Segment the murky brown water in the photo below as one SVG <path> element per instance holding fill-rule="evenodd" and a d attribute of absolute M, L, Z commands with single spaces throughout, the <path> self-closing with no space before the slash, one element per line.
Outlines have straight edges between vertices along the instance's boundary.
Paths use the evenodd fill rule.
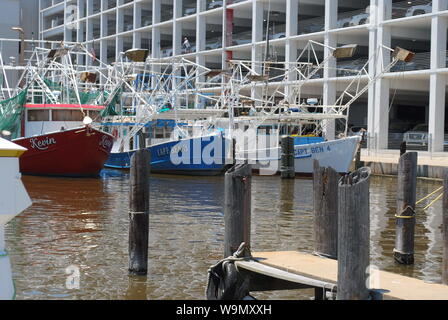
<path fill-rule="evenodd" d="M 17 299 L 203 299 L 208 268 L 222 258 L 223 244 L 223 178 L 152 176 L 151 181 L 150 251 L 148 278 L 128 277 L 128 175 L 122 172 L 108 170 L 98 179 L 71 179 L 22 177 L 34 205 L 12 221 L 6 228 L 7 245 L 11 258 L 17 290 Z M 255 251 L 298 250 L 312 252 L 312 180 L 283 181 L 277 177 L 253 177 L 252 245 Z M 426 212 L 418 211 L 416 235 L 416 264 L 410 267 L 397 266 L 393 260 L 396 178 L 373 177 L 371 184 L 371 262 L 382 269 L 408 275 L 433 282 L 441 282 L 441 201 Z M 312 295 L 310 290 L 253 294 L 259 299 L 310 299 Z M 79 290 L 66 287 L 67 276 L 66 268 L 70 266 L 78 267 L 80 272 Z M 442 183 L 418 180 L 418 199 L 439 187 Z"/>

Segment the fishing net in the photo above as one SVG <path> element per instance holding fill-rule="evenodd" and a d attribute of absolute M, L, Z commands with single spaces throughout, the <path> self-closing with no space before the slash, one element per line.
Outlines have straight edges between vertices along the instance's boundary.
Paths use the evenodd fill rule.
<path fill-rule="evenodd" d="M 21 114 L 23 110 L 27 95 L 27 89 L 25 89 L 16 96 L 6 100 L 0 102 L 0 131 L 6 130 L 11 132 L 11 138 L 14 139 L 20 137 L 21 127 Z"/>
<path fill-rule="evenodd" d="M 111 101 L 105 108 L 101 113 L 102 118 L 103 117 L 110 116 L 114 116 L 118 115 L 118 111 L 116 113 L 115 106 L 120 103 L 122 92 L 123 90 L 120 88 L 116 90 L 115 89 L 114 96 Z M 105 99 L 106 101 L 109 96 L 109 92 L 104 92 L 104 101 Z"/>

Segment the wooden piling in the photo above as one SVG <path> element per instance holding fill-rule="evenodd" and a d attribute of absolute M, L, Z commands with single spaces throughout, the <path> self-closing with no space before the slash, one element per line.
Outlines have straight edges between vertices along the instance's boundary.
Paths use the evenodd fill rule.
<path fill-rule="evenodd" d="M 142 149 L 146 148 L 146 140 L 148 136 L 147 129 L 148 128 L 144 127 L 138 132 L 139 140 L 139 148 Z"/>
<path fill-rule="evenodd" d="M 355 159 L 355 170 L 357 170 L 363 167 L 364 167 L 364 162 L 361 161 L 361 141 L 358 146 L 358 147 Z"/>
<path fill-rule="evenodd" d="M 142 149 L 135 152 L 131 158 L 130 179 L 130 206 L 129 217 L 130 221 L 129 234 L 129 273 L 133 275 L 146 275 L 148 266 L 148 253 L 149 231 L 149 184 L 150 162 L 150 155 L 147 149 Z"/>
<path fill-rule="evenodd" d="M 281 179 L 295 179 L 295 163 L 294 165 L 295 160 L 294 149 L 294 138 L 289 136 L 283 136 L 281 139 Z"/>
<path fill-rule="evenodd" d="M 406 141 L 403 141 L 400 145 L 400 157 L 406 153 L 407 151 L 407 145 Z"/>
<path fill-rule="evenodd" d="M 314 249 L 315 253 L 333 259 L 337 259 L 338 239 L 338 186 L 339 174 L 332 168 L 325 168 L 320 166 L 318 161 L 314 159 L 313 184 L 314 220 Z"/>
<path fill-rule="evenodd" d="M 251 209 L 251 190 L 252 170 L 251 165 L 245 163 L 243 164 L 237 164 L 228 170 L 225 175 L 225 193 L 224 216 L 225 225 L 224 246 L 224 258 L 228 257 L 237 251 L 242 242 L 245 242 L 248 248 L 250 248 Z"/>
<path fill-rule="evenodd" d="M 338 199 L 338 277 L 337 300 L 365 300 L 369 298 L 369 290 L 366 285 L 368 275 L 366 271 L 370 263 L 370 219 L 369 196 L 370 174 L 371 172 L 369 168 L 362 168 L 357 171 L 341 178 L 339 182 Z"/>
<path fill-rule="evenodd" d="M 445 169 L 444 176 L 444 185 L 443 208 L 443 222 L 442 226 L 443 244 L 443 248 L 442 271 L 442 280 L 443 284 L 448 285 L 448 169 Z"/>
<path fill-rule="evenodd" d="M 409 265 L 414 263 L 414 243 L 415 221 L 416 190 L 417 178 L 417 152 L 408 152 L 400 157 L 398 168 L 397 202 L 396 223 L 396 237 L 395 242 L 394 257 L 397 262 L 401 264 Z"/>

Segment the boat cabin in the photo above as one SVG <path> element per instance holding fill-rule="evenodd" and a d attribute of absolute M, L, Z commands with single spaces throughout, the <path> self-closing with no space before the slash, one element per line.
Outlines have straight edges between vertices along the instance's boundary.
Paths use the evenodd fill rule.
<path fill-rule="evenodd" d="M 104 107 L 105 106 L 89 105 L 82 105 L 82 112 L 79 105 L 71 104 L 26 104 L 24 117 L 22 119 L 22 136 L 26 137 L 43 134 L 48 132 L 52 132 L 79 127 L 84 125 L 83 120 L 85 116 L 89 116 L 94 122 L 99 122 L 100 114 Z"/>

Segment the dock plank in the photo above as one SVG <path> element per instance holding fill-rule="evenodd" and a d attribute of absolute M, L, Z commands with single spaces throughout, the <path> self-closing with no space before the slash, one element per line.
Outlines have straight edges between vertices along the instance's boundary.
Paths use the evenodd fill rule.
<path fill-rule="evenodd" d="M 330 283 L 337 284 L 337 261 L 305 253 L 289 252 L 263 252 L 253 253 L 253 257 L 261 266 L 257 270 L 253 263 L 249 266 L 252 272 L 266 273 L 266 268 L 261 267 L 268 266 L 279 270 L 326 283 Z M 421 280 L 385 271 L 379 271 L 379 288 L 373 288 L 382 290 L 384 293 L 383 299 L 414 300 L 448 300 L 448 286 L 440 284 L 428 283 Z M 238 267 L 244 268 L 245 262 L 237 262 Z M 275 276 L 275 273 L 269 272 L 268 276 Z"/>

